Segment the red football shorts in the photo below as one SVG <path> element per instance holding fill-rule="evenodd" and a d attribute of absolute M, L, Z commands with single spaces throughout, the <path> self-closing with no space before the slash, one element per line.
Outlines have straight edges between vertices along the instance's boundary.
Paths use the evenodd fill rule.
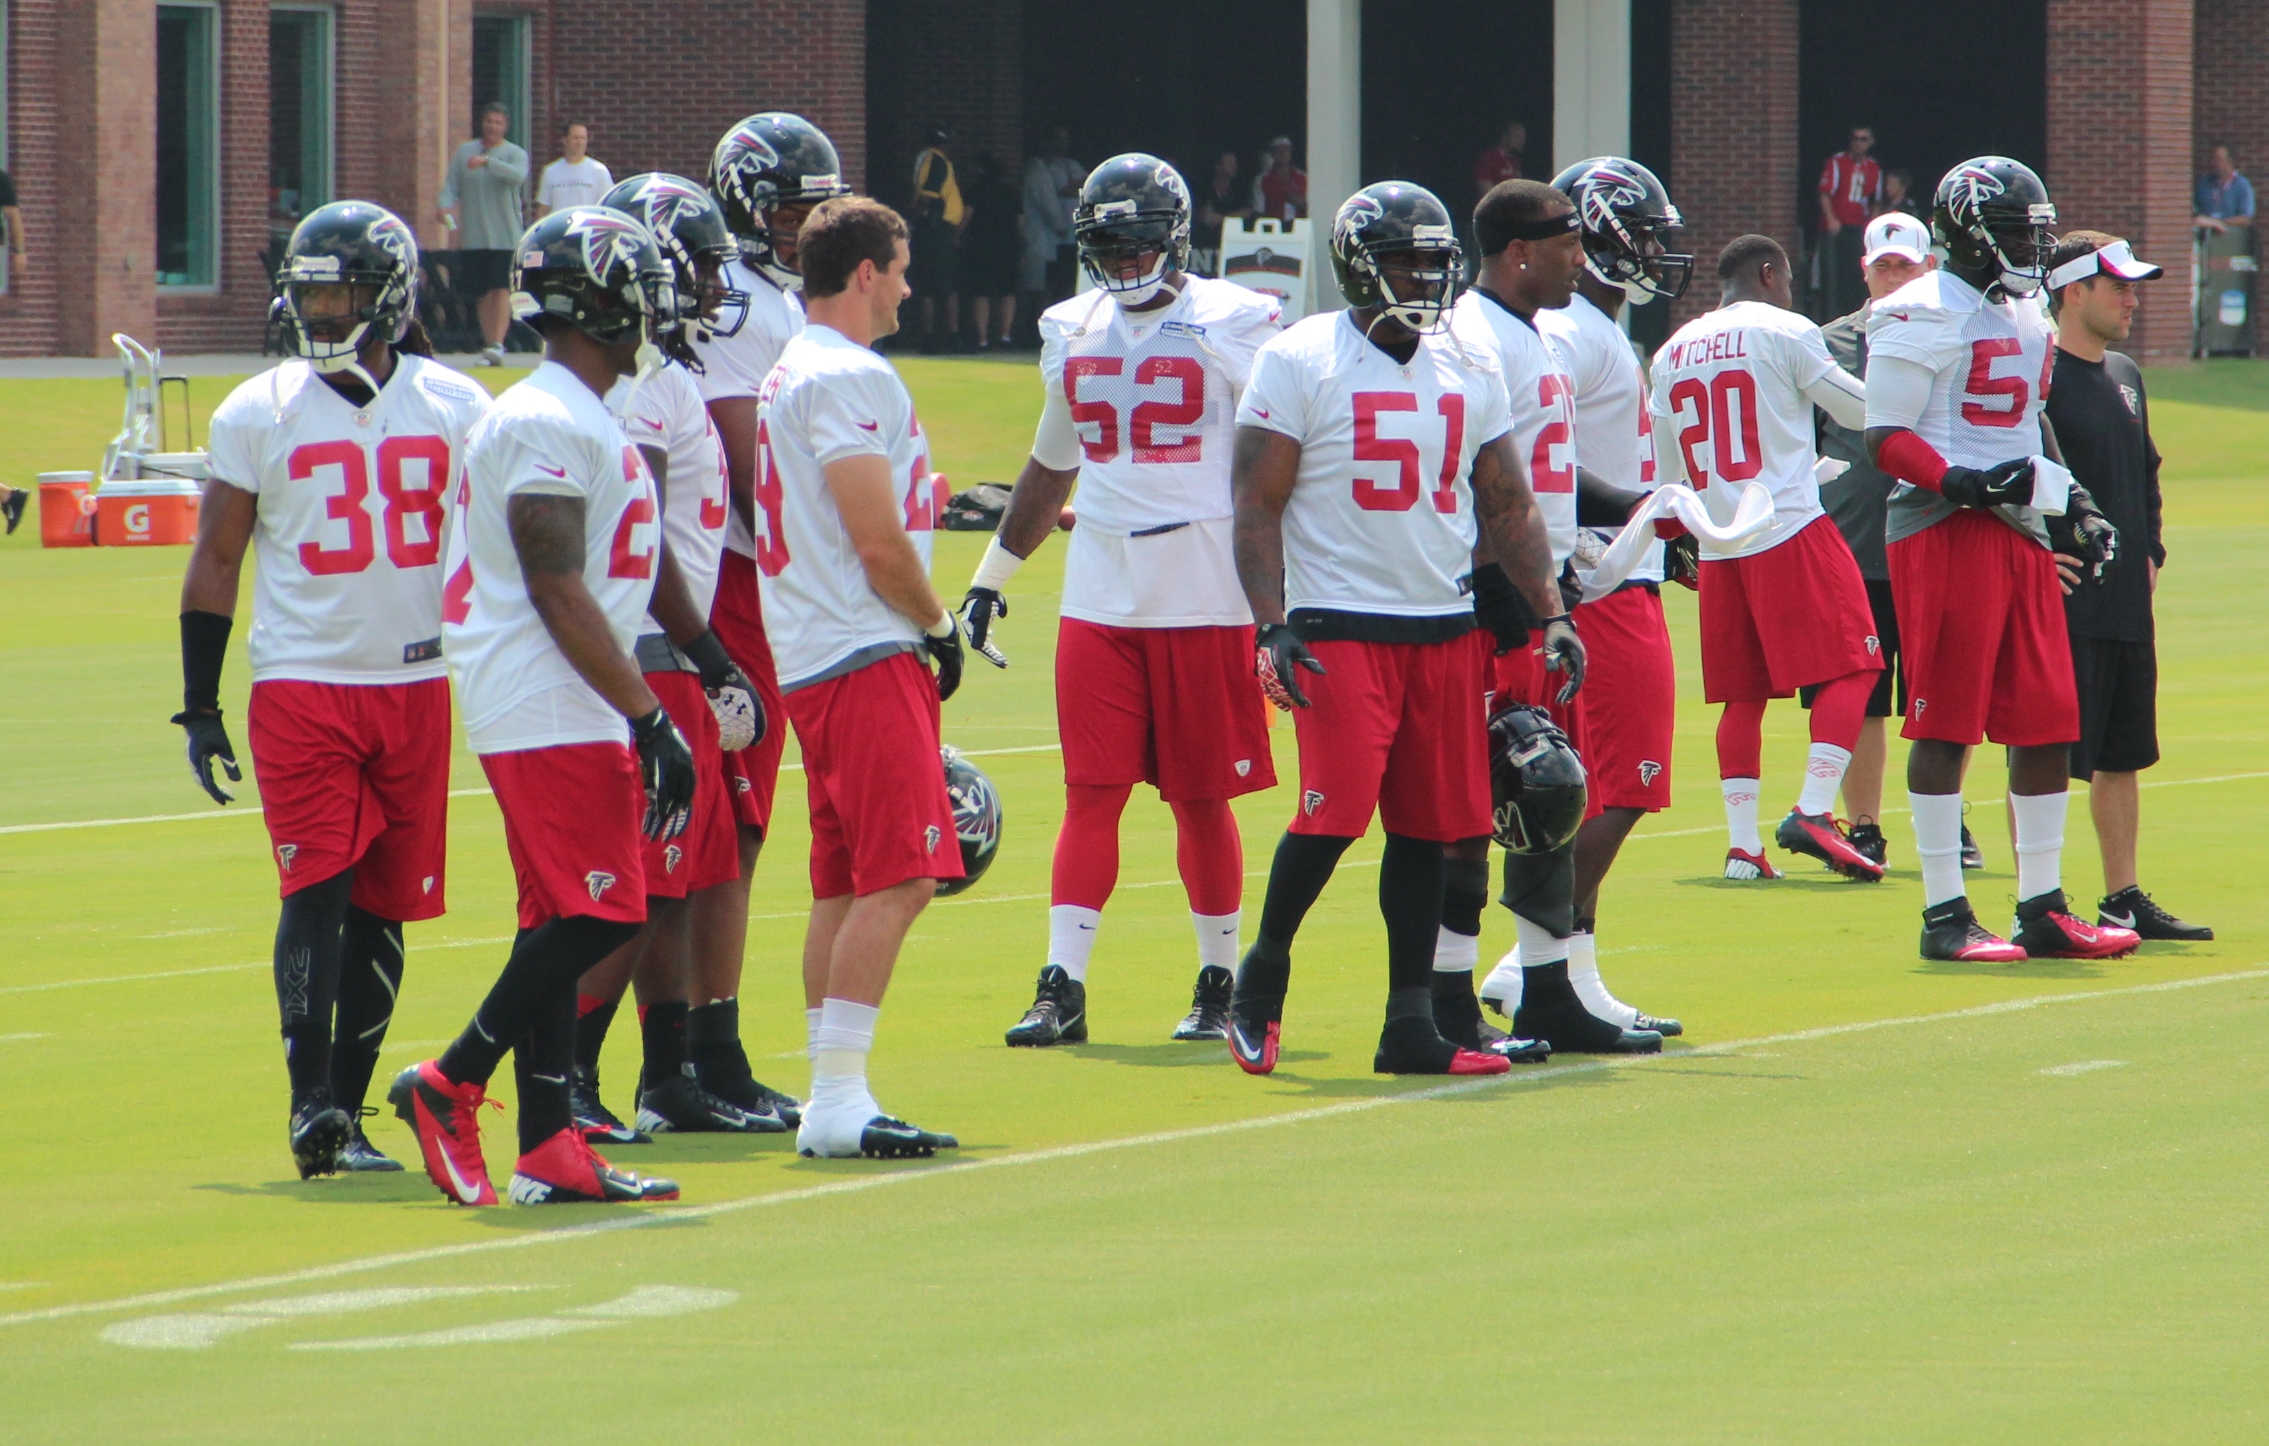
<path fill-rule="evenodd" d="M 1252 627 L 1125 628 L 1104 626 L 1068 618 L 1061 620 L 1056 665 L 1058 714 L 1066 782 L 1075 785 L 1152 784 L 1166 802 L 1224 799 L 1275 786 L 1263 695 L 1254 676 L 1255 634 Z"/>
<path fill-rule="evenodd" d="M 1423 644 L 1320 640 L 1309 647 L 1327 673 L 1298 672 L 1297 680 L 1313 706 L 1292 710 L 1300 757 L 1300 795 L 1290 832 L 1357 838 L 1367 832 L 1374 810 L 1390 833 L 1443 842 L 1482 836 L 1491 832 L 1491 802 L 1483 693 L 1487 635 L 1476 631 L 1453 641 Z"/>
<path fill-rule="evenodd" d="M 1793 696 L 1800 687 L 1884 667 L 1871 607 L 1856 561 L 1831 519 L 1823 515 L 1768 551 L 1734 559 L 1703 558 L 1700 570 L 1700 628 L 1705 700 L 1712 704 Z"/>
<path fill-rule="evenodd" d="M 1982 737 L 2009 746 L 2068 744 L 2081 737 L 2075 679 L 2058 574 L 2050 551 L 1995 516 L 1967 508 L 1912 536 L 1890 543 L 1887 550 L 1907 677 L 1908 713 L 1902 736 L 1975 745 Z"/>
<path fill-rule="evenodd" d="M 1577 607 L 1573 617 L 1587 652 L 1587 676 L 1579 701 L 1584 705 L 1586 742 L 1579 750 L 1589 777 L 1592 809 L 1625 808 L 1658 811 L 1670 806 L 1671 764 L 1675 724 L 1675 663 L 1658 591 L 1634 586 Z"/>
<path fill-rule="evenodd" d="M 724 772 L 717 723 L 698 675 L 674 670 L 646 673 L 646 680 L 688 741 L 696 763 L 696 792 L 687 827 L 678 837 L 665 843 L 644 841 L 643 869 L 648 896 L 678 898 L 738 878 L 737 826 Z"/>
<path fill-rule="evenodd" d="M 1591 690 L 1587 637 L 1587 678 L 1583 689 L 1565 704 L 1557 699 L 1568 680 L 1567 675 L 1546 667 L 1539 634 L 1533 633 L 1528 644 L 1496 657 L 1491 665 L 1487 712 L 1507 703 L 1523 703 L 1545 710 L 1566 736 L 1589 773 L 1592 757 L 1589 733 L 1591 710 L 1587 705 Z M 1588 792 L 1586 818 L 1597 816 L 1604 808 L 1596 792 Z M 1484 777 L 1486 782 L 1487 746 L 1484 742 Z M 1582 621 L 1578 621 L 1579 638 L 1584 638 Z"/>
<path fill-rule="evenodd" d="M 814 899 L 870 894 L 916 878 L 963 878 L 964 870 L 939 750 L 939 706 L 934 679 L 915 653 L 898 653 L 841 676 L 795 690 L 786 703 L 801 747 L 807 782 L 812 842 L 810 869 Z"/>
<path fill-rule="evenodd" d="M 354 867 L 350 902 L 381 918 L 400 921 L 426 920 L 444 914 L 447 804 L 452 743 L 449 682 L 440 678 L 411 683 L 352 685 L 283 680 L 255 682 L 246 714 L 251 754 L 283 897 Z"/>
<path fill-rule="evenodd" d="M 535 928 L 556 917 L 585 916 L 640 924 L 646 919 L 645 841 L 641 829 L 646 800 L 634 753 L 627 743 L 584 743 L 482 755 L 480 761 L 503 815 L 507 843 L 518 886 L 520 928 Z"/>
<path fill-rule="evenodd" d="M 737 823 L 762 830 L 768 828 L 788 729 L 787 712 L 778 686 L 776 668 L 763 623 L 759 586 L 752 560 L 726 549 L 710 620 L 712 629 L 752 684 L 767 720 L 766 736 L 749 747 L 724 755 L 724 780 Z"/>

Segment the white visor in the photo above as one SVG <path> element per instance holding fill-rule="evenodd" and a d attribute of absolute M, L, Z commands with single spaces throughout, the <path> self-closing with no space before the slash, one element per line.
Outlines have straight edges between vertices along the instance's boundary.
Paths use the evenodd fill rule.
<path fill-rule="evenodd" d="M 2117 240 L 2101 248 L 2067 262 L 2050 273 L 2046 283 L 2052 291 L 2099 274 L 2104 274 L 2130 281 L 2155 280 L 2164 274 L 2161 267 L 2144 262 L 2133 256 L 2129 241 Z"/>

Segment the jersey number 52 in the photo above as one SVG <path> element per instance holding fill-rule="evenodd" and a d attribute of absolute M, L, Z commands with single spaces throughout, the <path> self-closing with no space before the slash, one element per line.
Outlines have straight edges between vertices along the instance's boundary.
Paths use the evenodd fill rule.
<path fill-rule="evenodd" d="M 1160 394 L 1132 407 L 1126 428 L 1135 464 L 1162 464 L 1201 461 L 1203 433 L 1195 430 L 1205 413 L 1205 369 L 1194 357 L 1166 355 L 1147 358 L 1135 367 L 1135 384 L 1171 383 L 1179 395 L 1173 401 Z M 1114 461 L 1121 451 L 1119 410 L 1109 401 L 1080 399 L 1079 382 L 1090 375 L 1117 376 L 1124 372 L 1125 359 L 1111 355 L 1068 358 L 1063 377 L 1064 391 L 1074 422 L 1084 428 L 1091 423 L 1097 428 L 1091 441 L 1083 429 L 1080 441 L 1087 461 L 1098 463 Z M 1180 437 L 1160 437 L 1161 427 L 1180 431 Z"/>

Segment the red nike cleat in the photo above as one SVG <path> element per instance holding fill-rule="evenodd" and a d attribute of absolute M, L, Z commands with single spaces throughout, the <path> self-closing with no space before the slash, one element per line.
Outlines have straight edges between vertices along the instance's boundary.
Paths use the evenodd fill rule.
<path fill-rule="evenodd" d="M 1483 1076 L 1509 1073 L 1512 1061 L 1502 1054 L 1475 1051 L 1458 1048 L 1446 1073 L 1453 1076 Z"/>
<path fill-rule="evenodd" d="M 1776 829 L 1776 842 L 1784 849 L 1819 859 L 1831 870 L 1845 877 L 1866 882 L 1879 881 L 1883 876 L 1883 866 L 1853 846 L 1842 823 L 1830 814 L 1805 815 L 1793 809 Z"/>
<path fill-rule="evenodd" d="M 1730 847 L 1726 856 L 1723 875 L 1724 879 L 1736 881 L 1777 880 L 1785 876 L 1760 851 L 1754 854 Z"/>
<path fill-rule="evenodd" d="M 1233 1009 L 1227 1031 L 1228 1042 L 1234 1060 L 1243 1071 L 1252 1075 L 1268 1075 L 1275 1069 L 1279 1054 L 1281 1023 L 1277 1020 L 1248 1020 Z M 1257 1038 L 1250 1030 L 1257 1024 L 1261 1031 Z"/>
<path fill-rule="evenodd" d="M 611 1166 L 590 1147 L 581 1130 L 572 1127 L 554 1133 L 533 1151 L 520 1156 L 507 1192 L 512 1203 L 523 1205 L 574 1203 L 638 1203 L 679 1199 L 679 1188 L 675 1181 L 645 1176 Z"/>
<path fill-rule="evenodd" d="M 2122 957 L 2135 951 L 2142 939 L 2137 931 L 2112 925 L 2090 924 L 2070 913 L 2061 888 L 2018 903 L 2013 943 L 2022 947 L 2031 958 L 2104 959 Z"/>
<path fill-rule="evenodd" d="M 415 1132 L 430 1180 L 454 1203 L 472 1206 L 495 1205 L 499 1200 L 488 1177 L 480 1141 L 477 1112 L 484 1103 L 501 1111 L 503 1105 L 487 1099 L 482 1085 L 455 1083 L 442 1074 L 436 1061 L 428 1060 L 400 1072 L 387 1095 L 397 1114 Z"/>
<path fill-rule="evenodd" d="M 1967 898 L 1959 897 L 1925 909 L 1920 948 L 1921 958 L 1946 961 L 2005 963 L 2023 962 L 2029 957 L 2026 948 L 1995 936 L 1978 922 Z"/>

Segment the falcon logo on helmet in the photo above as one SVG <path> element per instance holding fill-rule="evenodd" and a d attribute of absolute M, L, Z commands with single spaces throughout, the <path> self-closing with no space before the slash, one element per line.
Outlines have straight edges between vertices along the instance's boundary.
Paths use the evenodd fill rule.
<path fill-rule="evenodd" d="M 1571 841 L 1582 822 L 1588 796 L 1584 767 L 1564 733 L 1543 709 L 1515 703 L 1493 713 L 1487 724 L 1493 804 L 1493 837 L 1510 852 L 1529 855 L 1549 853 Z"/>
<path fill-rule="evenodd" d="M 725 285 L 722 267 L 738 255 L 738 246 L 717 203 L 705 188 L 684 177 L 666 173 L 646 173 L 625 179 L 608 192 L 601 204 L 635 218 L 649 229 L 671 264 L 679 305 L 679 321 L 701 342 L 736 335 L 748 318 L 749 294 Z M 698 372 L 702 367 L 689 347 L 671 348 L 674 357 Z"/>
<path fill-rule="evenodd" d="M 1935 194 L 1931 223 L 1936 240 L 1946 249 L 1948 267 L 1973 285 L 2011 297 L 2033 296 L 2045 284 L 2054 243 L 2049 228 L 2056 222 L 2056 209 L 2038 175 L 2023 163 L 2004 156 L 1982 156 L 1959 164 L 1942 177 Z"/>
<path fill-rule="evenodd" d="M 1693 255 L 1670 250 L 1671 233 L 1684 229 L 1683 219 L 1659 179 L 1645 166 L 1623 157 L 1604 156 L 1578 162 L 1562 171 L 1551 183 L 1575 204 L 1588 269 L 1598 280 L 1620 287 L 1635 306 L 1660 297 L 1675 300 L 1685 292 L 1693 272 Z"/>
<path fill-rule="evenodd" d="M 729 230 L 737 238 L 742 258 L 783 290 L 797 290 L 802 280 L 793 254 L 803 215 L 787 218 L 789 224 L 775 224 L 776 212 L 852 193 L 842 180 L 840 158 L 830 139 L 808 120 L 788 112 L 764 112 L 744 118 L 720 138 L 711 157 L 708 182 Z"/>
<path fill-rule="evenodd" d="M 562 320 L 606 345 L 648 341 L 678 324 L 679 304 L 671 267 L 650 230 L 628 214 L 602 207 L 576 207 L 551 213 L 527 229 L 520 241 L 513 275 L 514 315 L 532 323 L 544 318 Z"/>
<path fill-rule="evenodd" d="M 367 201 L 343 201 L 321 206 L 301 220 L 287 244 L 281 271 L 281 288 L 270 312 L 284 332 L 293 351 L 321 373 L 333 374 L 357 367 L 360 348 L 373 332 L 390 343 L 400 343 L 414 319 L 420 267 L 418 248 L 410 228 L 394 213 Z M 328 293 L 323 300 L 344 301 L 346 305 L 318 306 L 309 288 L 343 286 L 351 289 L 344 299 Z M 368 287 L 372 299 L 361 302 L 355 293 Z"/>
<path fill-rule="evenodd" d="M 957 749 L 942 744 L 939 751 L 964 870 L 963 878 L 938 880 L 937 895 L 948 896 L 967 891 L 989 868 L 1000 846 L 1003 815 L 999 794 L 992 781 Z"/>
<path fill-rule="evenodd" d="M 1441 330 L 1462 284 L 1462 253 L 1451 217 L 1438 198 L 1424 188 L 1408 182 L 1390 181 L 1368 185 L 1344 201 L 1334 216 L 1330 250 L 1339 291 L 1352 307 L 1376 309 L 1379 315 L 1418 335 Z"/>
<path fill-rule="evenodd" d="M 1168 288 L 1168 277 L 1186 268 L 1190 243 L 1192 208 L 1187 184 L 1170 163 L 1138 151 L 1113 157 L 1095 168 L 1084 181 L 1073 215 L 1073 233 L 1082 267 L 1095 284 L 1123 307 L 1143 307 Z"/>

